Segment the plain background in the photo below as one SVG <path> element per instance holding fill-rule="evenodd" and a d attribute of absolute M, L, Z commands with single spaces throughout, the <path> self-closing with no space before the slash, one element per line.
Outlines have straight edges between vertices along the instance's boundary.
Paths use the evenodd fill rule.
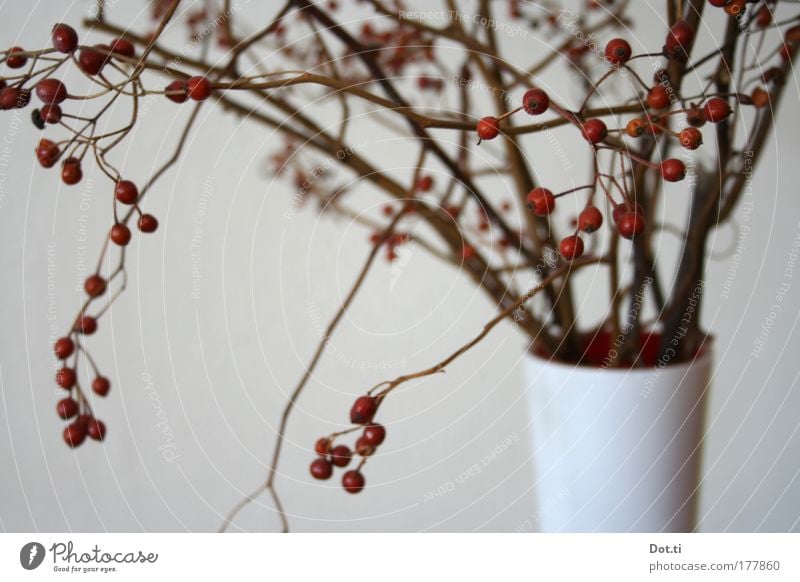
<path fill-rule="evenodd" d="M 293 188 L 265 172 L 270 155 L 281 148 L 282 137 L 206 106 L 186 155 L 149 196 L 144 206 L 162 221 L 157 235 L 133 238 L 128 257 L 129 287 L 88 345 L 114 387 L 95 410 L 110 428 L 105 446 L 90 442 L 74 452 L 65 447 L 53 408 L 58 397 L 50 345 L 68 326 L 82 298 L 78 287 L 94 264 L 110 219 L 111 184 L 95 169 L 76 187 L 61 186 L 56 172 L 39 169 L 32 151 L 39 135 L 29 122 L 29 110 L 1 114 L 0 233 L 3 300 L 0 304 L 0 528 L 4 530 L 214 531 L 231 505 L 262 483 L 282 406 L 368 252 L 368 231 L 347 221 L 318 215 L 314 208 L 292 210 Z M 505 324 L 444 374 L 406 387 L 381 414 L 391 434 L 381 451 L 365 468 L 369 487 L 359 496 L 346 495 L 335 482 L 313 482 L 306 472 L 314 439 L 343 425 L 353 397 L 380 381 L 434 364 L 477 331 L 494 313 L 491 306 L 463 275 L 412 247 L 398 268 L 379 262 L 340 328 L 292 418 L 278 486 L 295 531 L 514 531 L 536 515 L 522 364 L 526 341 Z M 709 265 L 704 321 L 716 335 L 716 364 L 705 443 L 699 529 L 703 531 L 800 531 L 798 336 L 796 326 L 800 295 L 789 253 L 800 229 L 797 85 L 791 79 L 777 130 L 752 185 L 751 210 L 713 237 L 714 249 L 725 256 Z M 113 158 L 131 179 L 142 180 L 169 155 L 186 113 L 160 98 L 147 102 L 136 137 Z M 2 45 L 46 46 L 53 22 L 79 23 L 90 3 L 5 1 L 0 4 Z M 355 134 L 354 143 L 379 166 L 407 176 L 417 152 L 412 141 L 381 131 Z M 586 166 L 585 154 L 572 158 L 572 173 L 547 160 L 553 149 L 541 140 L 529 150 L 538 177 L 567 183 Z M 270 531 L 279 526 L 268 499 L 262 497 L 240 514 L 236 527 Z M 109 18 L 143 31 L 147 18 L 144 2 L 120 2 Z M 511 59 L 520 64 L 530 62 L 531 36 L 509 40 Z M 377 218 L 382 200 L 357 184 L 359 209 Z M 607 297 L 587 280 L 582 308 L 598 311 Z M 636 12 L 654 27 L 663 2 L 641 3 Z M 336 106 L 310 103 L 307 109 L 323 123 L 336 117 Z M 241 3 L 241 12 L 264 22 L 272 8 Z M 682 217 L 687 195 L 670 190 L 670 213 Z M 573 102 L 580 88 L 563 83 L 559 99 Z M 675 254 L 678 246 L 666 234 L 658 252 Z M 765 337 L 762 353 L 751 355 L 757 337 Z M 186 47 L 186 35 L 178 30 L 170 38 Z M 472 467 L 488 455 L 492 460 L 476 472 Z M 639 34 L 652 51 L 653 35 Z M 780 300 L 778 318 L 769 314 Z M 735 256 L 723 251 L 739 244 Z"/>

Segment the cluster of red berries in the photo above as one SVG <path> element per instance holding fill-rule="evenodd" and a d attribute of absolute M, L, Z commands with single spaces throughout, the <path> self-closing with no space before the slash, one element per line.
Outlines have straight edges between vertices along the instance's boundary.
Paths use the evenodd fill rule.
<path fill-rule="evenodd" d="M 68 391 L 69 395 L 58 402 L 56 408 L 57 415 L 62 419 L 73 421 L 64 428 L 63 437 L 66 444 L 73 448 L 77 447 L 88 437 L 94 440 L 101 441 L 105 438 L 106 430 L 105 424 L 92 415 L 78 385 L 78 378 L 76 368 L 67 366 L 65 360 L 75 352 L 75 344 L 70 337 L 62 337 L 55 342 L 54 349 L 56 357 L 64 363 L 57 372 L 55 377 L 57 385 Z M 99 296 L 105 291 L 105 281 L 96 275 L 86 280 L 86 289 L 90 296 Z M 110 381 L 105 377 L 98 375 L 92 381 L 92 389 L 97 395 L 102 397 L 106 396 L 110 389 Z M 78 330 L 76 325 L 76 333 L 86 333 Z"/>
<path fill-rule="evenodd" d="M 348 446 L 341 444 L 334 446 L 334 437 L 322 437 L 315 443 L 315 451 L 319 456 L 310 464 L 310 473 L 315 479 L 326 480 L 332 476 L 334 467 L 347 468 L 355 453 L 363 458 L 357 468 L 344 473 L 342 479 L 342 485 L 347 492 L 355 494 L 360 492 L 365 487 L 365 478 L 360 470 L 366 459 L 374 453 L 378 446 L 384 442 L 386 435 L 385 427 L 372 421 L 378 409 L 378 398 L 370 396 L 360 396 L 354 403 L 350 412 L 350 419 L 353 424 L 364 426 L 361 434 L 356 441 L 353 452 Z"/>
<path fill-rule="evenodd" d="M 176 80 L 170 83 L 165 89 L 165 94 L 168 99 L 176 103 L 184 103 L 190 98 L 195 101 L 203 101 L 210 97 L 212 90 L 211 82 L 205 76 L 195 76 L 184 80 Z"/>

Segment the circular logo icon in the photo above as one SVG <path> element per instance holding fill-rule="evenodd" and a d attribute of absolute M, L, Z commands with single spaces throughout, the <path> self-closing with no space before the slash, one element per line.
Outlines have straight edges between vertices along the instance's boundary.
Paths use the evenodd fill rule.
<path fill-rule="evenodd" d="M 27 570 L 32 570 L 40 566 L 44 559 L 46 554 L 44 546 L 37 542 L 29 542 L 23 546 L 20 552 L 20 562 L 23 568 Z"/>

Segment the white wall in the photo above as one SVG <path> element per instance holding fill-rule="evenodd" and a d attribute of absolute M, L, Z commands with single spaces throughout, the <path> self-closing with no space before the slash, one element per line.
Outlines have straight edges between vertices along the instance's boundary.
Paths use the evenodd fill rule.
<path fill-rule="evenodd" d="M 28 120 L 29 110 L 0 114 L 0 129 L 7 162 L 0 170 L 0 266 L 5 296 L 0 305 L 0 357 L 1 433 L 0 528 L 7 530 L 209 531 L 218 528 L 224 512 L 263 481 L 281 408 L 368 251 L 364 229 L 303 210 L 285 218 L 293 192 L 286 184 L 265 178 L 264 163 L 282 138 L 207 107 L 185 158 L 148 197 L 146 208 L 158 216 L 163 227 L 152 237 L 135 236 L 129 252 L 129 287 L 88 343 L 114 388 L 95 411 L 110 427 L 105 446 L 88 443 L 73 453 L 64 446 L 53 407 L 60 395 L 52 380 L 51 341 L 67 328 L 82 297 L 77 289 L 83 253 L 92 265 L 109 222 L 111 185 L 95 170 L 76 187 L 60 186 L 56 172 L 39 169 L 31 152 L 39 136 Z M 380 414 L 391 432 L 381 451 L 365 468 L 369 487 L 359 496 L 348 496 L 334 483 L 314 483 L 306 473 L 314 440 L 344 423 L 353 397 L 388 376 L 429 366 L 477 331 L 493 313 L 490 305 L 457 270 L 438 264 L 417 247 L 399 273 L 380 261 L 333 340 L 334 353 L 324 358 L 292 418 L 278 484 L 294 530 L 415 531 L 516 530 L 535 513 L 521 364 L 525 341 L 505 324 L 442 375 L 405 387 Z M 800 303 L 797 281 L 790 280 L 779 317 L 761 332 L 784 277 L 791 243 L 798 234 L 797 87 L 791 82 L 779 126 L 754 183 L 748 233 L 742 237 L 741 259 L 729 257 L 710 265 L 705 321 L 716 333 L 717 362 L 705 450 L 700 529 L 707 531 L 799 530 L 800 509 L 797 361 L 800 337 L 795 330 Z M 180 126 L 174 105 L 158 98 L 141 118 L 143 129 L 116 161 L 138 181 L 170 153 Z M 77 23 L 88 6 L 59 0 L 34 5 L 16 0 L 2 3 L 1 44 L 45 45 L 53 21 Z M 379 167 L 412 165 L 417 152 L 409 140 L 388 141 L 378 133 L 360 135 Z M 267 498 L 242 513 L 237 526 L 270 531 L 278 525 Z M 467 479 L 459 477 L 504 442 L 511 444 Z M 132 22 L 139 4 L 112 9 L 118 22 Z M 714 242 L 719 251 L 735 243 L 735 229 L 725 228 Z M 750 356 L 754 340 L 764 333 L 767 340 L 759 357 Z M 559 177 L 558 169 L 534 163 L 538 175 Z M 309 108 L 324 123 L 336 108 Z M 377 201 L 361 188 L 364 211 Z M 675 194 L 678 215 L 686 197 Z M 199 269 L 199 289 L 191 293 Z"/>

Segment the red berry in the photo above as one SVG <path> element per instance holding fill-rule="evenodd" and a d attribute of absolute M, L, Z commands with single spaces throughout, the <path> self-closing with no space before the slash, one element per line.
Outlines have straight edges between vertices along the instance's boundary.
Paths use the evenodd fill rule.
<path fill-rule="evenodd" d="M 168 85 L 165 90 L 166 92 L 166 97 L 172 101 L 178 103 L 183 103 L 189 98 L 186 87 L 186 82 L 182 80 L 175 80 Z"/>
<path fill-rule="evenodd" d="M 427 175 L 420 178 L 417 185 L 417 189 L 422 192 L 426 192 L 430 191 L 433 185 L 433 178 Z"/>
<path fill-rule="evenodd" d="M 676 21 L 671 28 L 667 36 L 664 52 L 668 58 L 678 60 L 684 60 L 688 58 L 688 51 L 694 39 L 694 31 L 686 21 L 681 19 Z"/>
<path fill-rule="evenodd" d="M 79 420 L 65 427 L 63 434 L 63 438 L 67 445 L 73 448 L 78 446 L 85 440 L 87 433 L 87 425 Z"/>
<path fill-rule="evenodd" d="M 477 134 L 481 140 L 490 140 L 498 136 L 500 131 L 499 126 L 499 122 L 497 118 L 492 116 L 487 116 L 478 121 L 477 128 Z"/>
<path fill-rule="evenodd" d="M 522 102 L 525 112 L 531 115 L 538 115 L 544 113 L 549 107 L 550 102 L 549 97 L 545 91 L 537 88 L 527 90 L 523 97 Z"/>
<path fill-rule="evenodd" d="M 751 94 L 751 98 L 754 106 L 758 108 L 763 108 L 768 106 L 770 102 L 770 93 L 761 87 L 756 87 Z"/>
<path fill-rule="evenodd" d="M 196 101 L 202 101 L 208 98 L 211 94 L 212 89 L 210 81 L 206 77 L 200 76 L 190 77 L 186 83 L 186 87 L 188 95 L 190 98 Z"/>
<path fill-rule="evenodd" d="M 97 329 L 97 321 L 93 316 L 84 315 L 75 323 L 74 329 L 76 332 L 81 333 L 85 335 L 90 335 L 94 333 Z"/>
<path fill-rule="evenodd" d="M 106 378 L 102 376 L 97 376 L 92 383 L 92 388 L 93 392 L 100 396 L 106 396 L 110 389 L 110 381 Z"/>
<path fill-rule="evenodd" d="M 58 416 L 63 419 L 66 420 L 77 415 L 79 411 L 78 403 L 73 399 L 68 397 L 61 400 L 57 403 L 56 411 Z"/>
<path fill-rule="evenodd" d="M 342 480 L 342 485 L 347 492 L 354 494 L 358 493 L 365 487 L 365 480 L 362 474 L 356 470 L 352 470 L 344 473 Z"/>
<path fill-rule="evenodd" d="M 592 144 L 596 144 L 602 141 L 607 137 L 608 131 L 605 123 L 599 119 L 589 119 L 582 126 L 583 137 Z"/>
<path fill-rule="evenodd" d="M 350 449 L 345 445 L 339 445 L 332 449 L 331 461 L 334 465 L 338 467 L 345 467 L 349 464 L 352 457 L 352 453 Z"/>
<path fill-rule="evenodd" d="M 315 446 L 315 452 L 319 455 L 323 457 L 327 456 L 331 453 L 332 447 L 330 439 L 326 437 L 322 437 L 316 441 Z"/>
<path fill-rule="evenodd" d="M 362 437 L 365 443 L 374 447 L 376 447 L 383 443 L 385 439 L 386 433 L 385 427 L 379 424 L 373 424 L 364 428 Z"/>
<path fill-rule="evenodd" d="M 717 123 L 727 118 L 732 112 L 729 103 L 720 97 L 713 97 L 707 101 L 703 109 L 704 118 L 709 122 Z"/>
<path fill-rule="evenodd" d="M 670 105 L 670 98 L 668 90 L 663 85 L 656 85 L 649 90 L 646 101 L 649 108 L 654 109 L 664 109 Z"/>
<path fill-rule="evenodd" d="M 108 59 L 107 55 L 97 51 L 89 47 L 81 49 L 78 56 L 78 63 L 81 70 L 85 73 L 92 76 L 97 75 L 101 72 Z M 101 45 L 94 45 L 94 49 L 110 50 L 108 46 L 100 44 Z"/>
<path fill-rule="evenodd" d="M 6 61 L 6 63 L 9 68 L 16 69 L 24 67 L 27 62 L 28 57 L 17 53 L 23 53 L 25 52 L 23 48 L 14 46 L 16 47 L 11 47 L 8 51 L 8 55 Z"/>
<path fill-rule="evenodd" d="M 686 168 L 684 163 L 677 159 L 673 158 L 665 160 L 661 164 L 660 170 L 664 179 L 669 182 L 677 182 L 683 180 L 686 174 Z"/>
<path fill-rule="evenodd" d="M 107 285 L 106 279 L 96 274 L 90 276 L 85 280 L 84 289 L 89 296 L 94 298 L 102 295 L 106 292 Z"/>
<path fill-rule="evenodd" d="M 729 0 L 709 0 L 709 4 L 716 7 L 723 7 L 727 4 Z"/>
<path fill-rule="evenodd" d="M 41 139 L 37 147 L 36 154 L 41 165 L 46 168 L 52 167 L 57 160 L 60 154 L 58 146 L 52 141 L 45 139 Z"/>
<path fill-rule="evenodd" d="M 57 371 L 56 376 L 56 383 L 61 387 L 68 390 L 75 386 L 77 380 L 77 376 L 75 370 L 71 368 L 67 367 L 63 367 Z"/>
<path fill-rule="evenodd" d="M 128 180 L 119 180 L 115 187 L 115 196 L 118 201 L 124 204 L 130 205 L 135 203 L 139 196 L 138 190 L 135 184 Z"/>
<path fill-rule="evenodd" d="M 696 150 L 702 143 L 702 133 L 697 129 L 693 127 L 689 127 L 682 130 L 679 135 L 680 142 L 683 147 L 690 150 Z"/>
<path fill-rule="evenodd" d="M 102 421 L 92 418 L 88 422 L 87 430 L 88 436 L 94 440 L 98 441 L 102 441 L 105 437 L 106 429 L 105 425 Z"/>
<path fill-rule="evenodd" d="M 73 352 L 75 347 L 73 341 L 68 337 L 62 337 L 57 340 L 54 345 L 54 351 L 57 358 L 62 360 L 68 358 Z"/>
<path fill-rule="evenodd" d="M 321 480 L 325 480 L 331 477 L 333 470 L 331 462 L 322 458 L 317 458 L 310 464 L 310 474 L 316 479 Z"/>
<path fill-rule="evenodd" d="M 582 239 L 576 235 L 572 235 L 562 239 L 559 245 L 559 251 L 564 258 L 570 260 L 580 257 L 584 251 L 584 244 Z"/>
<path fill-rule="evenodd" d="M 79 183 L 83 177 L 80 160 L 76 158 L 67 158 L 62 165 L 61 177 L 63 182 L 68 185 L 73 185 Z"/>
<path fill-rule="evenodd" d="M 689 125 L 695 127 L 699 127 L 703 126 L 706 122 L 705 114 L 703 109 L 698 107 L 691 107 L 686 112 L 686 120 Z"/>
<path fill-rule="evenodd" d="M 130 243 L 131 235 L 131 231 L 126 225 L 122 224 L 115 224 L 112 228 L 110 232 L 110 237 L 112 241 L 116 244 L 120 246 L 125 246 Z"/>
<path fill-rule="evenodd" d="M 529 209 L 533 210 L 534 213 L 539 216 L 546 216 L 553 212 L 555 209 L 556 200 L 552 192 L 549 189 L 538 187 L 530 191 L 527 197 L 527 204 Z"/>
<path fill-rule="evenodd" d="M 772 23 L 772 12 L 768 6 L 762 6 L 759 10 L 756 15 L 756 22 L 759 27 L 764 28 L 768 26 Z"/>
<path fill-rule="evenodd" d="M 58 51 L 65 54 L 73 52 L 78 47 L 78 33 L 70 26 L 63 23 L 58 23 L 52 28 L 51 37 L 53 47 Z"/>
<path fill-rule="evenodd" d="M 135 55 L 135 49 L 133 44 L 129 41 L 125 39 L 121 38 L 117 38 L 110 43 L 110 47 L 113 52 L 124 56 L 132 59 Z"/>
<path fill-rule="evenodd" d="M 16 87 L 5 87 L 0 92 L 0 109 L 7 110 L 18 108 L 24 108 L 30 102 L 30 92 Z"/>
<path fill-rule="evenodd" d="M 472 246 L 467 244 L 463 244 L 461 250 L 461 260 L 469 260 L 473 258 L 476 254 L 475 248 Z"/>
<path fill-rule="evenodd" d="M 362 396 L 357 398 L 352 407 L 350 413 L 350 421 L 354 424 L 365 424 L 371 421 L 377 410 L 377 402 L 376 398 L 369 396 Z"/>
<path fill-rule="evenodd" d="M 594 232 L 600 228 L 603 222 L 603 216 L 600 210 L 594 206 L 587 206 L 580 212 L 578 219 L 578 228 L 582 231 L 588 233 Z"/>
<path fill-rule="evenodd" d="M 628 42 L 620 38 L 615 38 L 606 45 L 605 52 L 605 58 L 611 63 L 617 65 L 625 64 L 631 57 L 632 49 Z"/>
<path fill-rule="evenodd" d="M 366 441 L 363 435 L 357 439 L 355 446 L 355 452 L 363 457 L 367 457 L 371 455 L 375 452 L 375 447 Z"/>
<path fill-rule="evenodd" d="M 618 230 L 621 236 L 627 239 L 631 239 L 643 232 L 645 225 L 645 220 L 643 216 L 637 212 L 627 212 L 620 217 L 617 223 Z"/>
<path fill-rule="evenodd" d="M 148 214 L 142 214 L 138 220 L 138 227 L 141 232 L 147 233 L 151 233 L 156 231 L 158 227 L 158 222 L 156 218 L 152 215 Z"/>
<path fill-rule="evenodd" d="M 54 124 L 59 123 L 62 117 L 62 111 L 59 105 L 55 104 L 47 104 L 42 106 L 40 110 L 40 115 L 43 121 L 50 124 Z"/>
<path fill-rule="evenodd" d="M 642 207 L 639 203 L 634 204 L 634 203 L 628 201 L 622 203 L 615 206 L 612 212 L 612 218 L 615 224 L 618 224 L 622 216 L 630 212 L 634 212 L 644 216 L 644 211 Z"/>
<path fill-rule="evenodd" d="M 746 0 L 730 0 L 724 7 L 724 12 L 730 16 L 738 16 L 745 10 Z"/>
<path fill-rule="evenodd" d="M 59 80 L 51 78 L 47 78 L 39 82 L 36 86 L 36 94 L 39 99 L 46 104 L 54 103 L 57 104 L 63 102 L 68 96 L 67 90 L 64 84 Z"/>

